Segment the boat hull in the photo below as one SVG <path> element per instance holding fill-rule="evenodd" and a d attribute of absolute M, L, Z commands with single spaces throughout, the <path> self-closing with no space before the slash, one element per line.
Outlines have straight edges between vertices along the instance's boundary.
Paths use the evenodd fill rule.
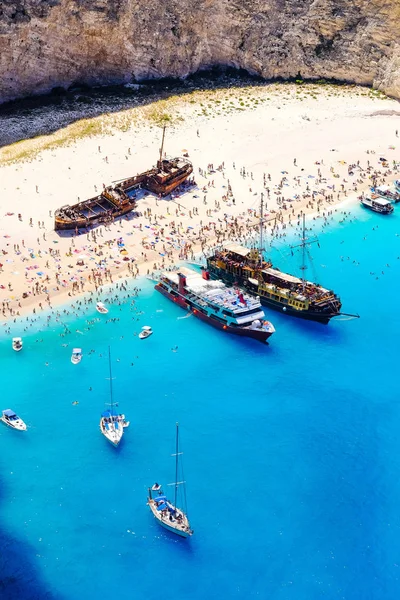
<path fill-rule="evenodd" d="M 120 198 L 113 196 L 108 187 L 100 195 L 71 206 L 67 206 L 56 210 L 54 225 L 55 230 L 85 229 L 92 226 L 111 222 L 131 212 L 137 207 L 137 203 L 131 192 L 142 188 L 160 196 L 168 195 L 184 182 L 193 172 L 193 166 L 188 160 L 180 164 L 178 159 L 159 161 L 157 167 L 120 182 L 116 188 L 120 193 Z M 66 208 L 70 214 L 66 215 Z M 102 207 L 101 213 L 97 210 Z M 169 171 L 165 174 L 165 168 Z"/>
<path fill-rule="evenodd" d="M 193 533 L 190 529 L 186 530 L 178 527 L 175 527 L 166 520 L 162 518 L 160 514 L 155 507 L 153 501 L 149 499 L 148 504 L 153 515 L 157 522 L 165 529 L 181 537 L 186 538 L 190 537 Z"/>
<path fill-rule="evenodd" d="M 231 273 L 222 269 L 216 270 L 209 262 L 207 270 L 213 279 L 219 279 L 230 285 L 238 284 L 242 286 L 250 293 L 259 297 L 262 305 L 287 315 L 306 320 L 314 321 L 323 324 L 328 324 L 331 319 L 340 315 L 341 304 L 338 309 L 340 310 L 318 311 L 310 309 L 304 310 L 297 310 L 289 305 L 283 304 L 260 294 L 257 290 L 252 288 L 251 284 Z"/>
<path fill-rule="evenodd" d="M 367 209 L 372 211 L 376 213 L 385 215 L 392 214 L 394 209 L 392 205 L 390 205 L 390 208 L 381 208 L 367 204 L 361 201 L 362 206 L 363 206 Z"/>
<path fill-rule="evenodd" d="M 340 315 L 340 312 L 336 312 L 328 313 L 318 312 L 307 310 L 296 310 L 289 306 L 283 305 L 268 298 L 260 296 L 260 301 L 262 305 L 290 316 L 307 320 L 318 322 L 322 324 L 328 324 L 331 319 Z"/>
<path fill-rule="evenodd" d="M 0 420 L 5 424 L 12 429 L 20 431 L 25 431 L 27 430 L 27 426 L 20 418 L 19 421 L 14 424 L 13 424 L 3 417 L 1 417 Z"/>
<path fill-rule="evenodd" d="M 241 327 L 233 327 L 215 320 L 197 309 L 183 298 L 179 296 L 175 296 L 167 291 L 166 289 L 159 284 L 154 287 L 158 291 L 164 296 L 169 299 L 182 308 L 192 313 L 196 317 L 217 329 L 229 333 L 243 337 L 248 337 L 265 343 L 273 333 L 260 329 L 253 329 Z"/>
<path fill-rule="evenodd" d="M 110 216 L 103 214 L 85 218 L 81 218 L 74 220 L 68 220 L 61 217 L 55 213 L 54 229 L 58 230 L 84 229 L 94 225 L 98 225 L 110 221 Z M 113 212 L 111 221 L 113 221 L 127 214 L 136 208 L 136 202 L 127 206 L 120 210 Z"/>
<path fill-rule="evenodd" d="M 114 433 L 113 430 L 107 430 L 103 421 L 101 418 L 100 423 L 100 431 L 102 434 L 113 447 L 118 447 L 122 439 L 124 430 L 123 426 Z"/>

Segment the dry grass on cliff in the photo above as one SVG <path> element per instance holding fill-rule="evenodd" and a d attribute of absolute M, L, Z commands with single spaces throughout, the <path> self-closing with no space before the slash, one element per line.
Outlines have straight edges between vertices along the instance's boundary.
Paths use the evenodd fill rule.
<path fill-rule="evenodd" d="M 355 86 L 336 86 L 323 81 L 313 84 L 298 82 L 297 85 L 292 83 L 277 83 L 242 87 L 214 88 L 199 90 L 158 100 L 150 104 L 138 106 L 115 113 L 105 113 L 98 117 L 80 120 L 52 134 L 40 136 L 15 143 L 0 149 L 0 165 L 31 160 L 43 151 L 74 144 L 84 138 L 113 134 L 117 131 L 127 131 L 133 127 L 140 126 L 149 127 L 167 125 L 172 127 L 187 119 L 206 119 L 229 115 L 239 111 L 254 110 L 270 102 L 279 102 L 283 107 L 287 101 L 302 101 L 309 98 L 317 100 L 321 94 L 332 97 L 355 96 L 367 96 L 377 99 L 386 99 L 385 95 L 379 91 Z"/>

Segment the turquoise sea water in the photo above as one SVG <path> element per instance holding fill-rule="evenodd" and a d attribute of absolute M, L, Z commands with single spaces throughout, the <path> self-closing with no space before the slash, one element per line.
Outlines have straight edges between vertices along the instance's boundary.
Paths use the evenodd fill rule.
<path fill-rule="evenodd" d="M 352 599 L 393 599 L 399 597 L 400 415 L 398 375 L 400 240 L 400 208 L 388 218 L 357 209 L 352 210 L 357 219 L 320 229 L 321 248 L 312 248 L 318 278 L 341 295 L 344 311 L 360 313 L 362 319 L 319 325 L 267 312 L 277 329 L 268 346 L 222 334 L 190 316 L 158 294 L 146 280 L 134 305 L 112 306 L 108 316 L 121 319 L 115 323 L 96 322 L 88 332 L 84 319 L 100 317 L 94 310 L 81 318 L 63 317 L 73 333 L 62 339 L 63 326 L 54 324 L 28 334 L 13 324 L 12 333 L 24 335 L 24 348 L 20 355 L 11 351 L 10 336 L 1 338 L 2 408 L 13 407 L 30 426 L 25 435 L 0 426 L 0 599 L 29 599 L 92 600 L 109 595 L 124 599 L 268 598 L 273 600 Z M 189 511 L 194 537 L 184 541 L 159 528 L 146 505 L 147 487 L 156 481 L 170 483 L 174 476 L 174 422 L 180 421 Z M 131 422 L 119 449 L 113 449 L 99 433 L 99 415 L 108 399 L 107 345 L 112 347 L 115 398 Z M 154 327 L 154 335 L 143 342 L 133 335 L 145 323 Z M 74 345 L 82 347 L 85 357 L 77 367 L 69 362 Z M 286 250 L 282 245 L 272 254 L 283 269 Z"/>

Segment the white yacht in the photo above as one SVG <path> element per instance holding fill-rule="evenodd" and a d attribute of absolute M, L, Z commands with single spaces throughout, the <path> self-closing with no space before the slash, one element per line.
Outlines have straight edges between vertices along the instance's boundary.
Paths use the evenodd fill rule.
<path fill-rule="evenodd" d="M 145 339 L 153 334 L 153 331 L 151 327 L 149 326 L 143 326 L 142 329 L 142 331 L 140 332 L 138 337 L 141 339 Z"/>
<path fill-rule="evenodd" d="M 79 348 L 74 348 L 71 356 L 71 360 L 72 364 L 76 364 L 75 365 L 80 363 L 82 359 L 82 350 Z"/>
<path fill-rule="evenodd" d="M 7 409 L 2 411 L 1 419 L 6 425 L 10 427 L 18 430 L 25 431 L 27 427 L 23 420 L 11 409 Z"/>
<path fill-rule="evenodd" d="M 14 351 L 18 352 L 22 350 L 23 346 L 22 338 L 20 337 L 14 337 L 12 340 L 12 347 Z"/>

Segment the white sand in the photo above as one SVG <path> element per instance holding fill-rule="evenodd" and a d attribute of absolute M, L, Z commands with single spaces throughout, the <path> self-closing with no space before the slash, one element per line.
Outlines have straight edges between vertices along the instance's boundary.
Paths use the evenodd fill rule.
<path fill-rule="evenodd" d="M 0 310 L 4 301 L 9 308 L 0 313 L 3 319 L 24 311 L 48 307 L 46 292 L 32 294 L 37 282 L 46 288 L 51 303 L 63 301 L 72 290 L 73 279 L 84 282 L 79 291 L 92 289 L 87 277 L 99 259 L 106 258 L 115 279 L 128 274 L 115 243 L 108 249 L 103 242 L 122 236 L 130 258 L 134 257 L 141 274 L 162 266 L 163 243 L 168 248 L 189 241 L 198 245 L 200 226 L 214 221 L 218 228 L 225 214 L 249 216 L 248 209 L 258 209 L 264 173 L 272 177 L 266 184 L 270 189 L 269 210 L 279 210 L 275 201 L 278 195 L 289 198 L 319 189 L 334 195 L 335 203 L 346 199 L 344 193 L 338 194 L 343 185 L 348 197 L 356 199 L 360 192 L 368 188 L 368 177 L 353 190 L 359 174 L 348 177 L 348 165 L 358 161 L 366 169 L 368 159 L 388 182 L 399 176 L 393 169 L 382 169 L 378 159 L 383 155 L 392 163 L 400 160 L 400 140 L 394 132 L 400 129 L 400 116 L 371 113 L 398 110 L 398 102 L 390 99 L 374 99 L 374 95 L 361 88 L 320 88 L 303 86 L 275 85 L 248 91 L 221 91 L 205 100 L 202 108 L 186 99 L 174 100 L 173 110 L 184 118 L 168 130 L 165 148 L 168 155 L 176 156 L 187 150 L 194 166 L 194 173 L 199 189 L 186 192 L 179 199 L 158 201 L 152 196 L 141 199 L 137 209 L 143 217 L 113 224 L 109 231 L 97 229 L 97 242 L 85 234 L 75 238 L 73 247 L 70 238 L 60 237 L 53 229 L 53 218 L 48 215 L 58 207 L 94 196 L 103 186 L 145 170 L 156 163 L 161 137 L 161 130 L 144 121 L 127 131 L 82 140 L 72 145 L 44 151 L 30 161 L 0 166 L 1 195 L 0 200 L 0 249 L 8 253 L 0 255 L 3 268 L 0 274 Z M 154 250 L 143 247 L 142 241 L 162 228 L 166 230 Z M 286 217 L 294 207 L 296 216 L 310 202 L 308 197 L 287 205 Z M 203 177 L 199 175 L 199 168 L 206 170 L 210 162 L 216 168 L 224 163 L 224 169 Z M 228 179 L 232 187 L 235 203 L 223 201 Z M 202 231 L 201 237 L 211 242 L 215 236 L 213 231 Z M 285 170 L 288 183 L 275 193 L 275 186 L 281 182 Z M 149 221 L 144 214 L 149 207 L 152 212 L 152 229 L 148 229 Z M 60 250 L 60 258 L 50 257 L 49 248 Z M 84 267 L 76 264 L 79 254 L 85 254 Z M 64 284 L 58 286 L 54 277 L 57 269 Z M 318 168 L 325 180 L 318 184 L 309 174 L 318 179 Z M 205 195 L 201 189 L 213 180 L 215 187 L 208 187 Z M 189 211 L 197 206 L 199 215 L 190 217 Z M 323 203 L 319 211 L 332 210 L 332 206 Z M 307 211 L 316 210 L 316 203 L 307 206 Z M 243 166 L 248 174 L 244 179 L 240 172 Z M 14 244 L 19 244 L 20 254 L 14 252 Z M 215 211 L 215 201 L 220 201 L 221 208 Z M 165 267 L 173 262 L 165 257 Z M 104 253 L 96 257 L 95 248 Z M 71 247 L 73 256 L 65 256 Z M 213 216 L 205 215 L 210 208 Z M 205 109 L 208 115 L 198 115 Z M 22 300 L 23 291 L 29 296 Z M 177 203 L 181 206 L 176 215 Z"/>

